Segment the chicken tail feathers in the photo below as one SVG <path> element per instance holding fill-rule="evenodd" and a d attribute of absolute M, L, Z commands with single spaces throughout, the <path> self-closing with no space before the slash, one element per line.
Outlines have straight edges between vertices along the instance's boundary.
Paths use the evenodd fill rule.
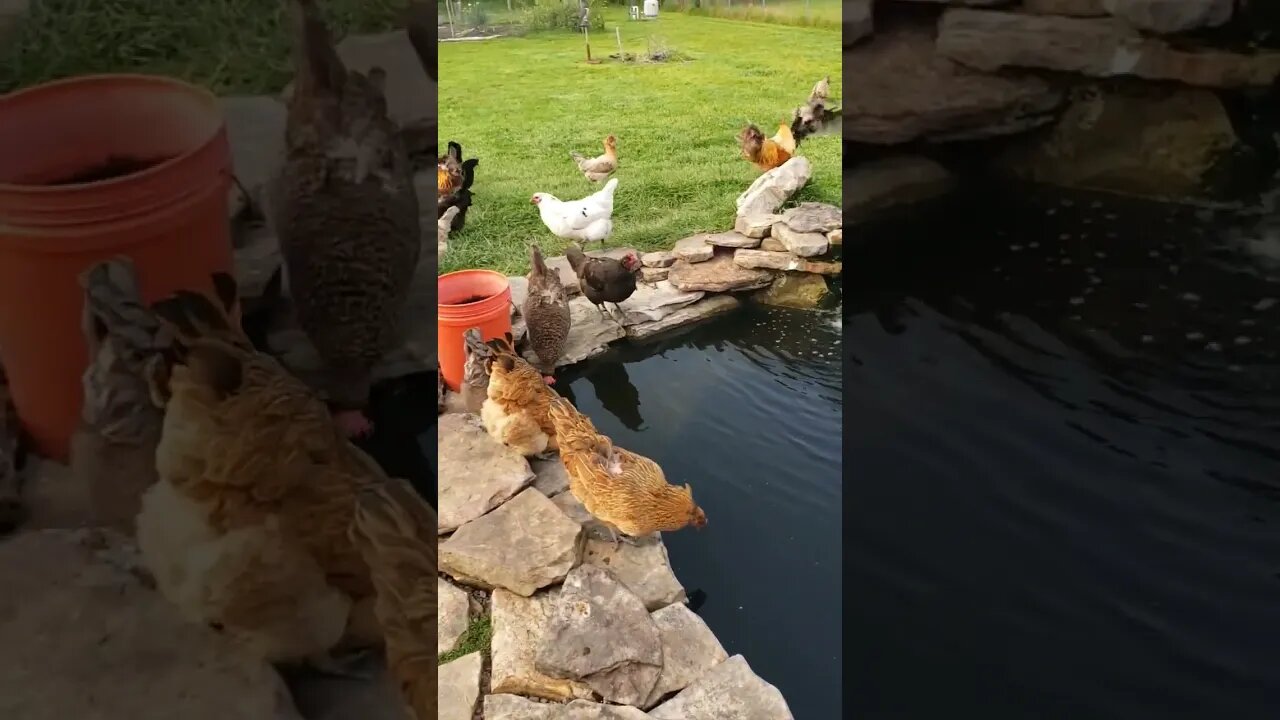
<path fill-rule="evenodd" d="M 535 244 L 531 249 L 531 274 L 544 275 L 549 271 L 548 270 L 539 246 Z"/>
<path fill-rule="evenodd" d="M 515 354 L 514 341 L 514 337 L 512 333 L 508 332 L 501 338 L 495 338 L 488 341 L 485 344 L 499 354 Z"/>
<path fill-rule="evenodd" d="M 566 258 L 575 273 L 579 273 L 580 269 L 587 261 L 587 257 L 581 248 L 575 243 L 571 243 L 565 250 Z"/>
<path fill-rule="evenodd" d="M 475 169 L 479 162 L 479 158 L 471 158 L 461 163 L 461 168 L 463 179 L 461 187 L 462 190 L 469 190 L 474 180 Z"/>
<path fill-rule="evenodd" d="M 321 16 L 314 0 L 289 0 L 292 29 L 295 36 L 294 56 L 297 90 L 314 93 L 339 93 L 346 78 L 346 70 L 334 47 L 331 34 Z"/>
<path fill-rule="evenodd" d="M 152 304 L 151 310 L 165 323 L 173 328 L 179 338 L 189 341 L 200 338 L 215 338 L 244 349 L 252 350 L 252 346 L 239 324 L 237 313 L 237 288 L 234 278 L 224 273 L 215 276 L 214 283 L 219 302 L 216 303 L 203 293 L 181 290 L 164 299 Z"/>

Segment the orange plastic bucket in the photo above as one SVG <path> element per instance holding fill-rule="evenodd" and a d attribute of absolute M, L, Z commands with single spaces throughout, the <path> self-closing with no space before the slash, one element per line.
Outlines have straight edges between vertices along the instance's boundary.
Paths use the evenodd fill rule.
<path fill-rule="evenodd" d="M 227 204 L 232 161 L 218 99 L 202 89 L 168 78 L 130 75 L 74 77 L 0 96 L 0 360 L 8 376 L 16 409 L 38 453 L 63 461 L 82 405 L 81 377 L 88 360 L 80 319 L 83 295 L 76 278 L 89 265 L 120 254 L 133 259 L 145 300 L 153 301 L 182 288 L 212 293 L 210 273 L 233 269 Z"/>
<path fill-rule="evenodd" d="M 484 340 L 501 337 L 512 329 L 510 317 L 511 291 L 507 278 L 500 273 L 488 270 L 464 270 L 438 276 L 438 356 L 441 373 L 448 388 L 456 392 L 460 389 L 465 358 L 464 334 L 469 328 L 478 327 Z"/>

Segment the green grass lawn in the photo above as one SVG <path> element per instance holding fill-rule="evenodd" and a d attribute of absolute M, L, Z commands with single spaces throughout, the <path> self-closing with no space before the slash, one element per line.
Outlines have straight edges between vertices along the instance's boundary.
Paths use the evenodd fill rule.
<path fill-rule="evenodd" d="M 439 140 L 461 142 L 465 157 L 480 157 L 466 228 L 452 236 L 440 272 L 480 267 L 517 275 L 528 271 L 528 245 L 537 241 L 547 254 L 558 254 L 567 243 L 553 236 L 542 224 L 530 196 L 546 191 L 564 200 L 579 199 L 599 188 L 584 179 L 568 156 L 571 149 L 595 156 L 608 132 L 618 136 L 620 164 L 610 247 L 631 246 L 644 251 L 669 248 L 676 240 L 700 231 L 720 231 L 732 228 L 736 198 L 760 173 L 741 156 L 734 136 L 746 122 L 754 122 L 771 134 L 803 102 L 816 79 L 830 74 L 833 97 L 840 98 L 841 43 L 839 30 L 736 21 L 669 13 L 652 22 L 630 22 L 616 7 L 606 14 L 606 33 L 592 36 L 592 55 L 600 58 L 617 51 L 614 28 L 620 28 L 627 52 L 644 53 L 649 38 L 689 57 L 690 62 L 585 65 L 582 36 L 571 33 L 548 33 L 480 42 L 443 43 L 440 47 Z M 795 199 L 839 203 L 841 191 L 841 139 L 837 136 L 807 138 L 799 151 L 814 164 L 814 177 Z"/>
<path fill-rule="evenodd" d="M 219 94 L 255 94 L 279 92 L 291 79 L 290 38 L 283 24 L 285 5 L 281 0 L 37 0 L 14 46 L 0 56 L 0 92 L 72 75 L 112 72 L 132 72 L 173 76 L 204 86 Z M 323 0 L 321 8 L 338 38 L 348 33 L 377 32 L 403 26 L 403 14 L 409 0 Z"/>

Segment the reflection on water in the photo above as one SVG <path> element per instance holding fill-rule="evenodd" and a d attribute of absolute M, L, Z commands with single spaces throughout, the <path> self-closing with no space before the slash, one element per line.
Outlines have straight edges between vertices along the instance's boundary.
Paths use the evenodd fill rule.
<path fill-rule="evenodd" d="M 945 212 L 921 216 L 867 238 L 880 251 L 846 264 L 850 410 L 843 416 L 851 441 L 847 456 L 861 471 L 846 526 L 852 553 L 845 578 L 856 590 L 847 612 L 856 659 L 849 695 L 861 718 L 934 718 L 941 712 L 998 717 L 1128 718 L 1273 717 L 1280 704 L 1280 408 L 1277 380 L 1280 267 L 1270 253 L 1274 240 L 1253 223 L 1237 228 L 1231 215 L 1095 197 L 995 191 L 987 186 Z"/>
<path fill-rule="evenodd" d="M 556 387 L 620 445 L 659 461 L 671 483 L 690 483 L 710 522 L 702 532 L 690 529 L 664 535 L 675 572 L 690 594 L 690 601 L 731 654 L 742 653 L 755 672 L 779 687 L 797 718 L 841 718 L 841 527 L 839 315 L 753 308 L 643 347 L 621 348 L 561 376 Z"/>

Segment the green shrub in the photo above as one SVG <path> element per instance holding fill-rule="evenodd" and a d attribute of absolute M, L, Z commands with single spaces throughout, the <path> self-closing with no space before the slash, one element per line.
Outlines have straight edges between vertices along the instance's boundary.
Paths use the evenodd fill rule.
<path fill-rule="evenodd" d="M 576 2 L 567 3 L 562 0 L 547 0 L 526 8 L 522 14 L 522 22 L 530 31 L 553 30 L 578 30 L 580 23 L 579 8 Z M 588 3 L 590 10 L 588 28 L 593 31 L 604 30 L 604 19 L 601 13 L 604 3 L 597 1 Z"/>
<path fill-rule="evenodd" d="M 488 12 L 484 5 L 479 2 L 474 2 L 464 7 L 464 17 L 465 23 L 473 27 L 482 27 L 488 25 L 489 16 Z"/>

